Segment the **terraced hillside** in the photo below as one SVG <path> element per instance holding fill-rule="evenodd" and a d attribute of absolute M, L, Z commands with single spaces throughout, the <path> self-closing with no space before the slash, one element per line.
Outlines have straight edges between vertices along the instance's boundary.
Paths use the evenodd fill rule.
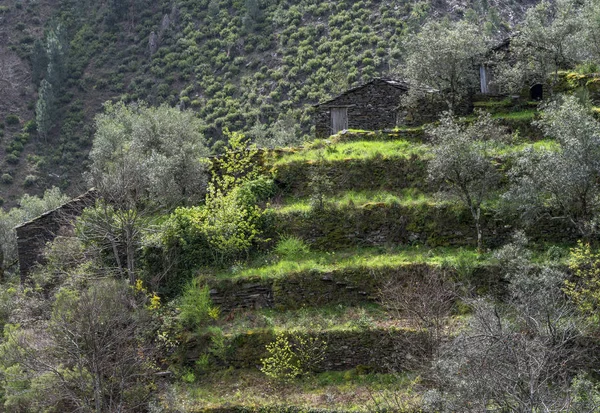
<path fill-rule="evenodd" d="M 269 203 L 277 225 L 272 237 L 279 245 L 269 254 L 224 270 L 203 271 L 199 279 L 208 284 L 212 301 L 220 310 L 220 317 L 210 326 L 185 336 L 178 354 L 190 383 L 177 385 L 167 404 L 174 411 L 248 412 L 280 412 L 419 411 L 422 395 L 429 385 L 422 370 L 432 355 L 431 336 L 443 341 L 454 335 L 468 317 L 468 307 L 459 300 L 445 298 L 435 283 L 453 280 L 467 289 L 462 294 L 502 296 L 507 288 L 502 269 L 489 251 L 507 242 L 515 226 L 489 212 L 485 234 L 488 252 L 476 253 L 472 217 L 461 204 L 437 197 L 437 189 L 428 180 L 425 172 L 431 149 L 424 130 L 420 128 L 385 132 L 350 131 L 293 150 L 276 152 L 268 159 L 280 191 Z M 308 351 L 314 359 L 313 373 L 293 380 L 270 379 L 260 371 L 270 354 L 266 346 L 286 336 L 294 344 L 311 342 Z M 528 233 L 534 242 L 533 261 L 562 267 L 576 236 L 563 226 L 546 220 Z M 504 169 L 508 156 L 526 148 L 553 146 L 552 140 L 539 140 L 538 131 L 497 148 L 497 166 Z M 419 310 L 447 304 L 454 315 L 439 331 L 418 317 Z M 498 114 L 506 128 L 530 127 L 535 112 Z M 389 295 L 413 300 L 414 312 L 395 306 Z M 318 189 L 310 182 L 315 173 L 324 174 L 332 184 Z M 315 201 L 315 195 L 322 195 L 323 206 Z M 436 282 L 431 283 L 431 273 L 437 274 Z"/>
<path fill-rule="evenodd" d="M 18 116 L 20 126 L 6 129 L 0 150 L 13 157 L 0 165 L 3 173 L 13 176 L 2 181 L 6 202 L 13 203 L 23 192 L 39 193 L 54 184 L 76 193 L 84 170 L 93 132 L 93 118 L 107 100 L 131 102 L 141 99 L 155 105 L 166 103 L 192 109 L 205 121 L 205 134 L 214 142 L 221 140 L 223 128 L 249 131 L 252 127 L 254 135 L 275 134 L 286 140 L 300 140 L 312 132 L 311 106 L 350 87 L 394 71 L 402 58 L 401 41 L 420 26 L 427 17 L 446 15 L 457 17 L 467 14 L 487 27 L 489 33 L 500 35 L 517 22 L 531 2 L 523 1 L 393 3 L 376 0 L 346 2 L 226 0 L 196 1 L 178 0 L 111 2 L 60 0 L 34 1 L 6 0 L 0 7 L 2 45 L 0 49 L 0 66 L 9 69 L 0 71 L 10 88 L 0 86 L 4 99 L 12 104 L 0 104 L 0 123 L 11 115 Z M 38 139 L 34 130 L 22 131 L 24 124 L 36 117 L 35 110 L 46 61 L 44 54 L 50 34 L 58 31 L 64 56 L 64 80 L 53 86 L 56 93 L 46 139 Z"/>

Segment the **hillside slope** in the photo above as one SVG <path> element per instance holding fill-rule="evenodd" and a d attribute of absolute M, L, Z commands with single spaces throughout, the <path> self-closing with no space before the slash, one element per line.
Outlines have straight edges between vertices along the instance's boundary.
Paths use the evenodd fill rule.
<path fill-rule="evenodd" d="M 19 116 L 21 124 L 6 129 L 1 146 L 1 155 L 14 154 L 11 161 L 4 156 L 0 170 L 12 177 L 2 180 L 2 190 L 8 206 L 24 192 L 36 193 L 53 184 L 77 193 L 93 133 L 92 119 L 108 98 L 129 101 L 143 99 L 152 104 L 168 103 L 195 110 L 206 123 L 205 133 L 214 143 L 221 139 L 223 128 L 251 130 L 255 137 L 270 133 L 286 143 L 311 133 L 311 105 L 373 77 L 393 72 L 402 59 L 401 41 L 407 33 L 417 30 L 426 17 L 463 16 L 480 21 L 491 33 L 505 33 L 531 1 L 513 3 L 472 1 L 394 2 L 376 0 L 332 2 L 268 0 L 178 0 L 140 0 L 99 2 L 66 0 L 29 1 L 11 0 L 0 6 L 1 27 L 0 72 L 12 76 L 1 85 L 0 121 L 12 113 Z M 65 31 L 67 47 L 66 79 L 60 86 L 48 139 L 37 139 L 35 133 L 21 137 L 21 127 L 34 116 L 37 86 L 32 83 L 30 60 L 36 39 L 44 41 L 44 32 L 60 27 Z"/>

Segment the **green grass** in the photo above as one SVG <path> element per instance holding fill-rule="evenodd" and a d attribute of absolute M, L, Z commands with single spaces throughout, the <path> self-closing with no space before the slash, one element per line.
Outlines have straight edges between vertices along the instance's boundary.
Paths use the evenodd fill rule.
<path fill-rule="evenodd" d="M 420 246 L 388 248 L 361 248 L 344 251 L 330 252 L 311 252 L 288 257 L 266 256 L 249 263 L 236 266 L 228 270 L 219 272 L 215 275 L 219 278 L 236 278 L 257 277 L 266 279 L 282 277 L 288 274 L 310 270 L 324 272 L 360 267 L 377 268 L 394 267 L 416 263 L 424 263 L 436 265 L 446 264 L 451 266 L 459 256 L 483 263 L 488 259 L 486 255 L 478 256 L 475 250 L 460 248 L 429 248 Z"/>
<path fill-rule="evenodd" d="M 424 204 L 433 205 L 440 202 L 415 188 L 408 188 L 398 191 L 386 191 L 382 190 L 366 191 L 347 191 L 327 198 L 327 203 L 336 207 L 353 206 L 362 206 L 374 203 L 389 205 L 422 205 Z M 282 204 L 273 206 L 279 213 L 309 212 L 312 208 L 310 199 L 300 199 L 293 197 L 284 199 Z"/>
<path fill-rule="evenodd" d="M 496 119 L 519 120 L 533 120 L 538 110 L 524 110 L 522 111 L 513 112 L 505 113 L 498 113 L 491 116 Z"/>
<path fill-rule="evenodd" d="M 314 251 L 304 252 L 287 256 L 278 256 L 274 253 L 261 256 L 249 262 L 236 265 L 228 269 L 219 271 L 213 274 L 219 279 L 254 278 L 270 279 L 284 277 L 289 274 L 307 271 L 325 272 L 338 271 L 355 268 L 390 268 L 417 263 L 421 264 L 442 265 L 454 268 L 475 265 L 483 265 L 494 263 L 490 253 L 477 254 L 476 249 L 449 247 L 428 248 L 420 245 L 415 246 L 401 246 L 390 248 L 377 247 L 352 249 L 332 252 Z M 564 264 L 568 258 L 569 249 L 574 245 L 560 244 L 531 245 L 533 253 L 532 262 L 539 264 L 546 263 L 550 260 L 553 264 Z"/>
<path fill-rule="evenodd" d="M 506 99 L 498 100 L 491 100 L 474 102 L 473 105 L 477 108 L 504 108 L 513 106 L 514 104 L 513 100 L 510 98 L 504 98 Z"/>
<path fill-rule="evenodd" d="M 498 146 L 494 151 L 494 155 L 499 157 L 511 155 L 516 155 L 520 152 L 522 152 L 526 149 L 531 147 L 535 151 L 543 151 L 541 150 L 556 151 L 559 147 L 558 141 L 551 139 L 543 139 L 533 143 L 527 142 L 515 144 L 503 144 Z"/>
<path fill-rule="evenodd" d="M 323 149 L 319 149 L 318 142 L 294 153 L 289 153 L 285 154 L 275 162 L 275 166 L 288 163 L 297 162 L 312 162 L 317 161 L 320 153 L 323 153 L 325 161 L 339 161 L 347 159 L 369 159 L 381 157 L 386 158 L 408 158 L 414 155 L 419 156 L 423 156 L 427 154 L 427 145 L 419 144 L 405 140 L 395 140 L 393 141 L 364 141 L 341 143 L 327 146 Z"/>
<path fill-rule="evenodd" d="M 327 372 L 304 377 L 287 384 L 270 381 L 263 373 L 255 370 L 226 370 L 197 377 L 197 382 L 189 384 L 177 382 L 168 390 L 168 394 L 161 394 L 161 403 L 171 411 L 202 412 L 210 408 L 241 406 L 252 408 L 263 406 L 293 406 L 305 408 L 328 409 L 338 411 L 369 412 L 376 411 L 382 407 L 392 407 L 402 409 L 397 411 L 417 411 L 420 399 L 418 391 L 422 381 L 418 375 L 408 372 L 397 374 L 385 374 L 367 373 L 363 369 L 357 368 L 351 370 L 335 372 Z M 392 400 L 397 400 L 398 404 L 394 401 L 394 406 L 387 404 Z"/>
<path fill-rule="evenodd" d="M 272 329 L 276 331 L 298 331 L 302 332 L 364 330 L 376 328 L 402 328 L 409 327 L 404 320 L 393 319 L 389 314 L 376 304 L 363 304 L 365 305 L 348 307 L 343 305 L 323 306 L 318 308 L 308 307 L 297 310 L 282 311 L 271 309 L 263 309 L 252 311 L 235 313 L 235 317 L 229 317 L 219 320 L 216 325 L 226 334 L 237 334 L 258 329 Z"/>

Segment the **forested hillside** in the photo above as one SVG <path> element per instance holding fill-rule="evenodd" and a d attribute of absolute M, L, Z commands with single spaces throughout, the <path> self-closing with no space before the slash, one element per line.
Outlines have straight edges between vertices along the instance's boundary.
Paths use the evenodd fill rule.
<path fill-rule="evenodd" d="M 1 149 L 3 198 L 12 206 L 23 192 L 38 194 L 51 185 L 58 185 L 74 193 L 81 190 L 81 173 L 85 168 L 94 128 L 93 117 L 107 100 L 135 101 L 142 98 L 152 105 L 166 103 L 194 110 L 205 124 L 203 130 L 218 151 L 222 144 L 222 130 L 252 130 L 253 136 L 269 138 L 281 145 L 301 142 L 303 136 L 310 136 L 312 124 L 310 106 L 363 81 L 394 72 L 403 59 L 402 41 L 408 33 L 416 31 L 428 16 L 466 17 L 483 25 L 487 33 L 497 37 L 504 35 L 523 13 L 528 3 L 476 2 L 470 3 L 361 1 L 357 2 L 271 1 L 248 0 L 244 1 L 71 1 L 65 0 L 39 1 L 5 0 L 0 7 L 2 43 L 2 102 L 0 114 L 4 127 Z M 9 115 L 18 115 L 20 124 L 13 124 Z M 36 117 L 37 112 L 38 128 L 26 123 Z M 46 70 L 49 63 L 54 67 L 52 75 Z M 42 87 L 42 78 L 50 83 Z"/>

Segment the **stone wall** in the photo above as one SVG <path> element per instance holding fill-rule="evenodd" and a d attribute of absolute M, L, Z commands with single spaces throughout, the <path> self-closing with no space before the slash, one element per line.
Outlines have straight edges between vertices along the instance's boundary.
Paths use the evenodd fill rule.
<path fill-rule="evenodd" d="M 331 118 L 331 108 L 347 108 L 348 118 L 348 129 L 354 129 L 375 131 L 393 128 L 398 125 L 416 125 L 435 120 L 444 109 L 444 105 L 439 99 L 436 93 L 426 91 L 423 96 L 414 107 L 402 107 L 402 97 L 408 93 L 408 87 L 405 83 L 390 81 L 382 79 L 375 79 L 369 83 L 347 91 L 335 98 L 316 106 L 315 121 L 315 132 L 317 138 L 326 138 L 332 135 Z"/>
<path fill-rule="evenodd" d="M 43 252 L 46 244 L 62 233 L 67 232 L 72 228 L 72 219 L 80 215 L 82 210 L 93 203 L 97 197 L 97 192 L 93 190 L 89 190 L 88 192 L 76 198 L 57 208 L 16 227 L 18 255 L 19 261 L 21 281 L 23 284 L 27 279 L 29 273 L 34 266 L 39 263 L 43 263 Z"/>
<path fill-rule="evenodd" d="M 402 371 L 410 367 L 412 363 L 418 363 L 424 361 L 426 354 L 426 337 L 423 333 L 411 330 L 399 329 L 385 329 L 374 328 L 363 330 L 335 330 L 300 334 L 315 337 L 326 344 L 323 361 L 314 369 L 318 372 L 327 371 L 341 371 L 359 367 L 363 370 L 379 372 L 396 371 Z M 221 357 L 212 361 L 222 367 L 245 368 L 255 368 L 261 365 L 261 360 L 267 357 L 266 345 L 275 340 L 275 332 L 271 330 L 254 330 L 249 332 L 226 337 L 225 350 Z M 209 348 L 212 336 L 208 335 L 196 337 L 184 344 L 182 349 L 185 360 L 180 360 L 187 364 L 193 364 Z M 290 341 L 295 340 L 292 334 Z"/>
<path fill-rule="evenodd" d="M 278 278 L 262 279 L 258 277 L 242 279 L 228 279 L 216 281 L 209 281 L 211 298 L 214 304 L 218 305 L 224 313 L 239 309 L 275 308 L 281 310 L 294 310 L 306 307 L 332 306 L 340 304 L 348 306 L 374 302 L 379 290 L 390 280 L 401 282 L 422 276 L 433 268 L 426 264 L 413 263 L 392 267 L 355 267 L 329 271 L 309 270 L 301 271 Z M 502 278 L 502 272 L 499 267 L 491 265 L 481 265 L 473 268 L 472 282 L 477 291 L 484 291 L 494 295 L 502 295 L 505 287 Z"/>

